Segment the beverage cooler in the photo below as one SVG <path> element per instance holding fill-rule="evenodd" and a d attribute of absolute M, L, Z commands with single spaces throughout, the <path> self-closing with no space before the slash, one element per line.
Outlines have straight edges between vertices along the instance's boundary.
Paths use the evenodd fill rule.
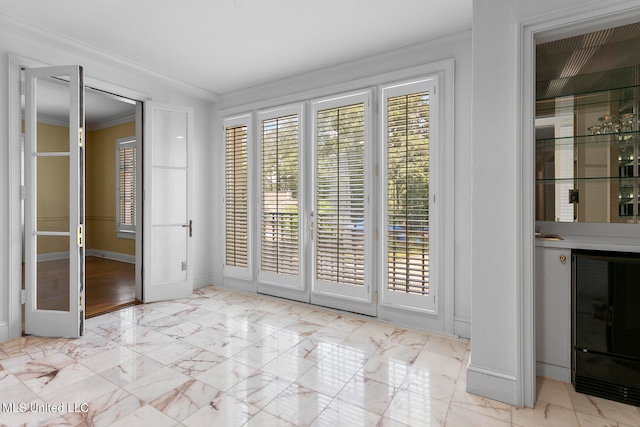
<path fill-rule="evenodd" d="M 615 252 L 576 250 L 572 252 L 572 382 L 577 392 L 588 394 L 633 405 L 640 406 L 640 254 Z"/>

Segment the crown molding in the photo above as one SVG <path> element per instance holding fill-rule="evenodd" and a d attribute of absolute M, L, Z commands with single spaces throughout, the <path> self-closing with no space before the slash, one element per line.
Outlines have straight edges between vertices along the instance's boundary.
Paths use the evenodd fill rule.
<path fill-rule="evenodd" d="M 220 109 L 223 110 L 254 102 L 264 93 L 276 94 L 280 97 L 283 92 L 287 94 L 305 92 L 322 87 L 332 86 L 345 80 L 345 76 L 354 74 L 354 70 L 372 70 L 367 74 L 355 76 L 346 80 L 362 80 L 375 75 L 387 74 L 405 68 L 413 68 L 426 61 L 418 60 L 412 65 L 395 67 L 391 66 L 384 70 L 376 69 L 382 64 L 397 64 L 399 58 L 408 58 L 412 57 L 423 58 L 425 52 L 459 42 L 471 40 L 472 34 L 471 30 L 467 30 L 434 39 L 368 56 L 354 60 L 304 73 L 263 84 L 219 95 Z M 325 82 L 333 76 L 339 76 L 336 82 Z M 437 62 L 433 59 L 425 62 Z M 446 58 L 453 57 L 450 53 Z"/>
<path fill-rule="evenodd" d="M 119 68 L 123 67 L 135 72 L 144 74 L 146 78 L 151 76 L 156 80 L 170 85 L 195 97 L 209 101 L 219 101 L 219 94 L 181 80 L 96 47 L 80 41 L 27 22 L 15 17 L 0 12 L 0 33 L 6 33 L 11 36 L 28 40 L 43 45 L 56 47 L 62 50 L 71 50 L 82 52 L 102 61 L 107 61 Z"/>
<path fill-rule="evenodd" d="M 128 113 L 106 119 L 94 121 L 90 123 L 87 123 L 87 131 L 94 131 L 108 128 L 127 123 L 134 122 L 136 119 L 135 111 L 131 113 Z"/>

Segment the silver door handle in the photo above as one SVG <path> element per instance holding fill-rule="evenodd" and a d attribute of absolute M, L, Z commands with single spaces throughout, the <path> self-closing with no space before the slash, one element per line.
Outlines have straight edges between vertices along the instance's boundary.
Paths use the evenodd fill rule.
<path fill-rule="evenodd" d="M 192 219 L 191 221 L 190 219 L 188 224 L 183 224 L 182 227 L 185 228 L 189 227 L 189 237 L 192 237 Z"/>

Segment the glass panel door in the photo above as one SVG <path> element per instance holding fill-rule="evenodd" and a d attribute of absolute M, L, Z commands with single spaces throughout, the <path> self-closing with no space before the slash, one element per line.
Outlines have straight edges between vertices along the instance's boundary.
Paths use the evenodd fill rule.
<path fill-rule="evenodd" d="M 315 151 L 314 160 L 314 205 L 310 223 L 313 241 L 313 283 L 312 302 L 369 314 L 375 314 L 370 270 L 372 250 L 370 239 L 372 228 L 369 211 L 369 180 L 366 171 L 371 171 L 369 131 L 369 93 L 365 92 L 313 103 L 313 134 Z"/>
<path fill-rule="evenodd" d="M 25 312 L 25 333 L 34 335 L 76 337 L 84 333 L 84 118 L 82 67 L 77 66 L 63 67 L 35 68 L 26 70 L 25 128 L 25 285 L 27 297 Z"/>

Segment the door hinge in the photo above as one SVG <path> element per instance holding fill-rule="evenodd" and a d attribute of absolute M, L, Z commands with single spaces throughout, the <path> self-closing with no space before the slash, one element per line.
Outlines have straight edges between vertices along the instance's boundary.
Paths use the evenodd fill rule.
<path fill-rule="evenodd" d="M 187 261 L 183 261 L 181 264 L 181 267 L 182 271 L 186 271 L 187 269 Z"/>
<path fill-rule="evenodd" d="M 82 291 L 79 295 L 79 307 L 80 311 L 83 311 L 84 307 L 83 302 L 84 294 Z"/>
<path fill-rule="evenodd" d="M 83 231 L 83 226 L 84 225 L 80 224 L 77 229 L 77 243 L 79 248 L 81 248 L 84 246 Z"/>
<path fill-rule="evenodd" d="M 83 128 L 79 128 L 78 137 L 78 141 L 79 147 L 83 147 Z"/>

